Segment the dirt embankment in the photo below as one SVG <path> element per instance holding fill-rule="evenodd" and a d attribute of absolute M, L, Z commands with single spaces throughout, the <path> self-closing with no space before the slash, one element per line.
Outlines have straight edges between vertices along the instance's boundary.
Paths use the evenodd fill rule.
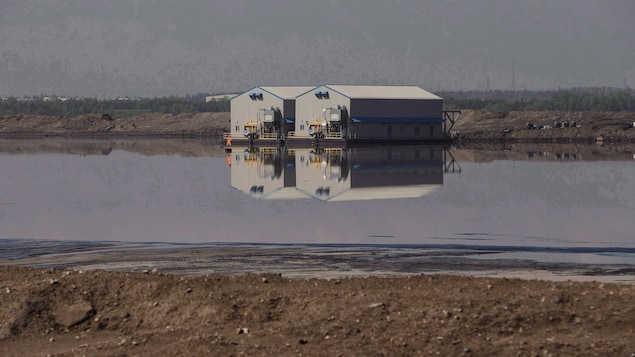
<path fill-rule="evenodd" d="M 230 124 L 230 113 L 225 112 L 215 113 L 207 112 L 203 113 L 160 114 L 152 113 L 126 118 L 105 118 L 100 115 L 93 114 L 74 116 L 7 115 L 0 116 L 0 137 L 34 137 L 53 136 L 106 138 L 123 137 L 220 137 L 223 131 L 229 130 Z"/>
<path fill-rule="evenodd" d="M 606 142 L 635 142 L 635 128 L 629 127 L 635 120 L 635 113 L 625 112 L 569 112 L 563 111 L 541 112 L 520 112 L 498 113 L 482 110 L 464 110 L 454 128 L 462 141 L 482 141 L 495 142 L 499 141 L 582 142 L 594 142 L 600 139 Z M 100 115 L 61 116 L 13 115 L 0 116 L 0 137 L 31 137 L 54 136 L 103 138 L 126 137 L 196 137 L 219 138 L 222 133 L 230 129 L 230 112 L 219 113 L 182 113 L 177 115 L 152 113 L 128 118 L 105 119 Z M 575 127 L 554 128 L 556 123 L 575 123 Z M 526 129 L 529 123 L 548 129 Z"/>
<path fill-rule="evenodd" d="M 627 112 L 578 112 L 556 111 L 534 111 L 499 113 L 483 110 L 464 110 L 454 128 L 458 133 L 462 141 L 487 141 L 491 142 L 500 141 L 557 142 L 594 142 L 598 141 L 611 142 L 635 142 L 635 130 L 632 126 L 635 121 L 635 113 Z M 568 127 L 556 128 L 556 123 L 568 123 Z M 528 124 L 532 124 L 536 129 L 528 129 Z"/>
<path fill-rule="evenodd" d="M 166 275 L 154 271 L 133 273 L 98 271 L 68 271 L 0 266 L 0 355 L 92 356 L 262 355 L 361 356 L 374 355 L 512 356 L 631 356 L 635 351 L 635 286 L 587 282 L 557 282 L 449 276 L 375 277 L 332 279 L 287 279 L 275 275 L 209 276 L 188 276 Z"/>

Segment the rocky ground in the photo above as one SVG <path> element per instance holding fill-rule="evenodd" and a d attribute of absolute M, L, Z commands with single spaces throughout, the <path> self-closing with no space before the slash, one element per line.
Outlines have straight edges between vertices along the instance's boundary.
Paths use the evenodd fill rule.
<path fill-rule="evenodd" d="M 225 112 L 215 113 L 201 113 L 161 114 L 152 113 L 126 118 L 107 118 L 97 114 L 91 114 L 76 116 L 11 115 L 0 115 L 0 137 L 52 137 L 56 136 L 69 137 L 110 138 L 135 137 L 195 137 L 220 138 L 224 130 L 229 130 L 230 124 L 230 113 Z"/>
<path fill-rule="evenodd" d="M 454 128 L 458 133 L 462 141 L 469 142 L 477 141 L 490 142 L 506 141 L 549 142 L 635 142 L 635 129 L 632 125 L 635 121 L 635 113 L 629 112 L 577 112 L 555 111 L 530 111 L 502 113 L 480 110 L 465 110 L 459 118 Z M 556 128 L 556 123 L 565 123 L 569 123 L 569 127 Z M 528 124 L 533 125 L 534 129 L 528 129 Z M 575 121 L 575 127 L 571 126 Z"/>
<path fill-rule="evenodd" d="M 0 266 L 0 317 L 0 354 L 7 356 L 144 356 L 171 355 L 205 356 L 216 355 L 230 356 L 251 355 L 276 356 L 294 355 L 319 356 L 441 355 L 446 356 L 635 356 L 635 285 L 594 282 L 565 282 L 430 275 L 325 279 L 289 279 L 272 274 L 182 276 L 165 274 L 155 270 L 131 273 L 98 270 L 78 271 Z"/>

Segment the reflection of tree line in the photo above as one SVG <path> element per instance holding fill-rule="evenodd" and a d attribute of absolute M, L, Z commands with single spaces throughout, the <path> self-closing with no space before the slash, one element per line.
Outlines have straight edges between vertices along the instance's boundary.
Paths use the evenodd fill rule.
<path fill-rule="evenodd" d="M 0 154 L 25 154 L 54 153 L 78 155 L 108 155 L 114 150 L 132 152 L 144 155 L 179 155 L 185 157 L 220 157 L 224 156 L 224 151 L 213 138 L 209 140 L 193 139 L 186 140 L 176 139 L 108 140 L 93 140 L 89 141 L 57 139 L 42 139 L 38 140 L 1 140 L 0 145 Z"/>
<path fill-rule="evenodd" d="M 594 143 L 582 144 L 551 144 L 529 143 L 499 144 L 475 143 L 473 144 L 463 144 L 451 150 L 452 155 L 460 162 L 486 162 L 496 160 L 510 160 L 559 161 L 632 161 L 635 154 L 635 144 L 605 144 L 599 145 Z"/>

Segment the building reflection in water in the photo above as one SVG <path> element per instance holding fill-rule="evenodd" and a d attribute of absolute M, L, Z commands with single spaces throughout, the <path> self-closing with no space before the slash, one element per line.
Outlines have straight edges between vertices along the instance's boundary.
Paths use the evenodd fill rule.
<path fill-rule="evenodd" d="M 256 198 L 265 199 L 316 199 L 329 202 L 336 201 L 365 200 L 420 197 L 436 190 L 443 185 L 443 174 L 449 171 L 457 172 L 461 170 L 443 146 L 394 147 L 355 148 L 309 148 L 297 149 L 273 147 L 250 148 L 244 147 L 233 147 L 227 159 L 231 167 L 231 186 Z"/>

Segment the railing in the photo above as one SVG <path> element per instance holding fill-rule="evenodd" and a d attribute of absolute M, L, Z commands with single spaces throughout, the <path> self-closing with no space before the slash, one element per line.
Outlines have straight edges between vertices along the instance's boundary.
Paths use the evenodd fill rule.
<path fill-rule="evenodd" d="M 277 133 L 261 133 L 260 135 L 260 139 L 277 139 Z"/>
<path fill-rule="evenodd" d="M 288 137 L 295 137 L 295 131 L 288 131 L 287 134 Z"/>
<path fill-rule="evenodd" d="M 337 132 L 335 133 L 330 133 L 326 134 L 324 138 L 327 139 L 341 139 L 342 137 L 342 136 L 341 132 Z"/>

